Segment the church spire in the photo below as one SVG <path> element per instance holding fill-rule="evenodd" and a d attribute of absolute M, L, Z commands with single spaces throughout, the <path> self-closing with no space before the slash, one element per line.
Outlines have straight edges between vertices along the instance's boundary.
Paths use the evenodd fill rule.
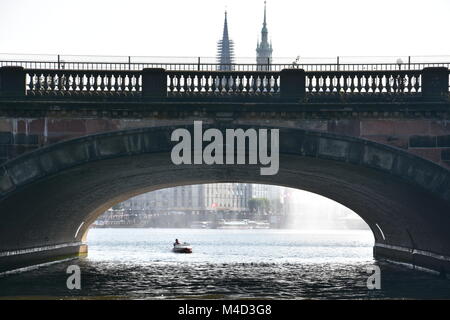
<path fill-rule="evenodd" d="M 265 28 L 267 31 L 266 24 L 267 26 L 266 19 L 266 1 L 264 1 L 264 18 L 263 25 L 263 29 Z"/>
<path fill-rule="evenodd" d="M 270 66 L 272 59 L 272 44 L 268 40 L 267 18 L 266 9 L 266 1 L 264 1 L 264 13 L 263 26 L 261 32 L 261 42 L 258 41 L 256 50 L 257 54 L 257 58 L 258 70 L 270 70 Z"/>
<path fill-rule="evenodd" d="M 218 70 L 232 70 L 231 65 L 234 60 L 234 46 L 233 42 L 229 37 L 228 28 L 227 15 L 227 11 L 225 11 L 225 15 L 223 33 L 222 39 L 218 41 L 217 50 L 217 61 L 219 65 Z"/>

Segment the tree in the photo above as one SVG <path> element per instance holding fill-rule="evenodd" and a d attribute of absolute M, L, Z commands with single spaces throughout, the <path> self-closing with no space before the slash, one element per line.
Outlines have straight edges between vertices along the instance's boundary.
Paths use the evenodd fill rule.
<path fill-rule="evenodd" d="M 270 209 L 270 201 L 266 198 L 252 198 L 248 200 L 248 206 L 250 211 L 253 212 L 262 214 L 267 213 Z"/>

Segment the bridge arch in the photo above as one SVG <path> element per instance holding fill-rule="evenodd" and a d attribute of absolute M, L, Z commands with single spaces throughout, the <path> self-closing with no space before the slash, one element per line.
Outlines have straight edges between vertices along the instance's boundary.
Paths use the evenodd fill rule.
<path fill-rule="evenodd" d="M 280 127 L 280 166 L 278 174 L 273 176 L 260 175 L 260 165 L 175 165 L 171 162 L 170 153 L 175 143 L 171 141 L 171 133 L 178 128 L 185 128 L 193 132 L 193 126 L 166 126 L 119 131 L 88 136 L 52 145 L 27 154 L 3 164 L 0 168 L 0 258 L 6 268 L 53 257 L 71 254 L 78 250 L 83 237 L 89 226 L 100 214 L 115 204 L 142 193 L 162 188 L 188 184 L 226 182 L 264 183 L 301 189 L 319 194 L 343 204 L 361 216 L 373 231 L 375 239 L 374 255 L 441 271 L 450 271 L 450 171 L 433 163 L 398 149 L 362 139 L 327 133 Z M 232 124 L 215 127 L 223 131 L 228 128 L 238 128 Z M 245 130 L 249 126 L 238 126 Z M 256 129 L 270 127 L 252 127 Z"/>

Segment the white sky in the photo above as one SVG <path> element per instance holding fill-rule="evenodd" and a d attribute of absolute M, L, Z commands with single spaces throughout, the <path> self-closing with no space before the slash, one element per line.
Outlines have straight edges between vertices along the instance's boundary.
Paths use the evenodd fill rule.
<path fill-rule="evenodd" d="M 261 31 L 264 0 L 75 0 L 0 0 L 0 53 L 66 54 L 85 55 L 179 56 L 216 56 L 216 41 L 221 37 L 225 6 L 228 11 L 230 36 L 235 41 L 235 52 L 237 57 L 254 57 L 257 38 Z M 268 21 L 269 35 L 273 42 L 275 57 L 310 57 L 367 56 L 450 55 L 450 0 L 268 0 Z"/>

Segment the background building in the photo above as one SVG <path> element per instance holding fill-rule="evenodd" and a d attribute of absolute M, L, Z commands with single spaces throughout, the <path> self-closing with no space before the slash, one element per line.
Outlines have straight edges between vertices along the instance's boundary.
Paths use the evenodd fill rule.
<path fill-rule="evenodd" d="M 218 70 L 224 71 L 228 71 L 233 69 L 231 65 L 234 63 L 234 45 L 233 41 L 229 38 L 227 18 L 227 13 L 225 10 L 225 18 L 224 23 L 223 34 L 222 39 L 218 41 L 217 48 L 217 56 Z"/>
<path fill-rule="evenodd" d="M 263 71 L 267 71 L 271 70 L 272 56 L 273 48 L 272 50 L 272 45 L 268 40 L 268 33 L 266 17 L 266 1 L 264 4 L 264 15 L 263 26 L 261 32 L 261 42 L 258 41 L 256 50 L 257 56 L 256 60 L 257 64 L 257 69 Z"/>

